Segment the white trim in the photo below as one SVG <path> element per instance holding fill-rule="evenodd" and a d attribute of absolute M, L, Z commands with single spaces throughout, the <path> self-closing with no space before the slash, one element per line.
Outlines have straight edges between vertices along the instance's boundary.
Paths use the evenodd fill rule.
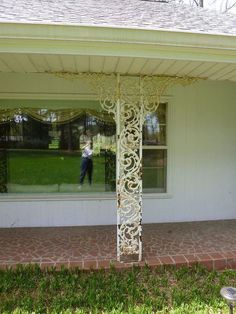
<path fill-rule="evenodd" d="M 173 107 L 169 100 L 163 96 L 163 100 L 161 97 L 161 102 L 159 103 L 166 103 L 167 114 L 166 115 L 166 145 L 162 146 L 154 145 L 143 145 L 143 149 L 147 150 L 152 149 L 158 150 L 162 149 L 163 150 L 167 150 L 167 170 L 166 181 L 167 179 L 166 193 L 143 193 L 143 197 L 149 199 L 158 198 L 156 199 L 168 198 L 172 198 L 172 189 L 173 173 L 172 168 L 173 170 L 173 156 L 172 158 L 173 147 L 172 143 L 170 140 L 170 128 L 172 127 L 173 123 Z M 170 96 L 169 99 L 171 98 Z"/>
<path fill-rule="evenodd" d="M 143 199 L 169 199 L 173 197 L 174 196 L 170 193 L 143 193 Z"/>
<path fill-rule="evenodd" d="M 0 92 L 0 99 L 28 99 L 33 100 L 31 99 L 44 100 L 94 100 L 98 101 L 98 99 L 97 95 L 93 94 L 87 94 L 73 93 L 75 94 L 69 93 L 36 93 L 38 92 L 32 93 L 24 93 Z M 172 95 L 165 95 L 161 97 L 161 102 L 165 102 L 169 99 L 173 97 Z M 40 74 L 38 73 L 34 73 L 35 75 Z"/>
<path fill-rule="evenodd" d="M 109 200 L 113 200 L 116 201 L 116 192 L 112 193 L 106 192 L 108 193 L 98 193 L 96 194 L 94 193 L 90 195 L 88 194 L 75 194 L 56 194 L 58 193 L 50 194 L 19 194 L 13 193 L 6 195 L 0 195 L 0 203 L 3 202 L 22 202 L 47 201 L 83 201 L 87 200 L 92 201 Z M 171 198 L 174 196 L 170 193 L 143 193 L 143 199 L 166 199 Z"/>
<path fill-rule="evenodd" d="M 236 34 L 224 34 L 216 33 L 216 34 L 200 32 L 186 31 L 174 29 L 167 29 L 161 28 L 157 29 L 151 28 L 126 27 L 111 25 L 88 25 L 74 24 L 38 23 L 22 23 L 0 22 L 1 28 L 0 37 L 5 38 L 32 39 L 63 39 L 72 40 L 85 39 L 89 41 L 93 39 L 96 41 L 101 40 L 106 41 L 116 42 L 119 36 L 121 42 L 126 38 L 126 42 L 132 43 L 136 42 L 143 43 L 147 42 L 152 43 L 159 41 L 170 44 L 170 38 L 172 39 L 177 38 L 171 42 L 177 44 L 180 46 L 193 46 L 189 44 L 191 43 L 195 46 L 199 43 L 204 43 L 205 48 L 222 47 L 222 40 L 230 46 L 228 47 L 235 47 L 231 41 L 236 39 Z M 182 37 L 183 41 L 181 42 L 178 37 Z M 150 35 L 152 35 L 152 42 L 150 39 Z M 132 38 L 131 34 L 136 36 Z M 125 32 L 126 36 L 121 36 L 119 35 L 124 35 Z"/>
<path fill-rule="evenodd" d="M 116 194 L 107 192 L 108 193 L 92 193 L 91 195 L 87 194 L 79 194 L 73 193 L 75 194 L 56 194 L 58 193 L 50 194 L 46 194 L 42 193 L 38 194 L 19 194 L 13 193 L 6 195 L 0 195 L 0 202 L 16 202 L 23 201 L 21 202 L 30 201 L 44 201 L 42 200 L 51 201 L 76 201 L 89 200 L 93 201 L 102 200 L 111 200 L 116 199 Z"/>
<path fill-rule="evenodd" d="M 23 194 L 16 193 L 4 194 L 0 194 L 0 202 L 22 202 L 29 201 L 27 202 L 36 201 L 40 201 L 44 200 L 51 201 L 78 201 L 89 200 L 93 201 L 104 200 L 116 200 L 116 193 L 108 192 L 97 193 L 87 194 L 80 194 L 79 191 L 77 195 L 76 193 L 70 194 L 66 193 L 64 194 L 60 193 L 44 194 L 46 193 L 34 194 L 35 193 L 30 194 L 22 193 Z M 167 158 L 167 193 L 143 193 L 143 199 L 165 199 L 172 198 L 171 190 L 172 174 L 172 160 L 170 152 L 171 151 L 169 143 L 169 123 L 172 123 L 173 119 L 172 114 L 173 116 L 172 104 L 171 106 L 169 101 L 173 96 L 171 95 L 164 95 L 161 99 L 161 103 L 167 103 L 167 125 L 166 130 L 167 142 L 167 146 L 143 146 L 143 148 L 148 149 L 168 149 Z M 37 99 L 49 99 L 47 94 L 37 94 Z M 29 93 L 27 99 L 35 99 L 35 96 L 32 98 Z M 14 95 L 20 95 L 18 93 Z M 70 94 L 66 95 L 70 97 Z M 11 99 L 17 99 L 16 97 Z M 82 98 L 76 98 L 78 100 Z M 24 94 L 25 96 L 28 94 Z"/>
<path fill-rule="evenodd" d="M 236 63 L 236 36 L 230 35 L 224 35 L 184 32 L 173 30 L 160 30 L 138 29 L 115 27 L 63 25 L 27 24 L 19 23 L 0 23 L 1 27 L 0 32 L 0 52 L 11 53 L 31 53 L 54 54 L 110 56 L 125 56 L 180 60 Z"/>
<path fill-rule="evenodd" d="M 168 148 L 167 153 L 167 190 L 166 194 L 168 195 L 168 198 L 172 198 L 172 191 L 173 173 L 173 168 L 174 170 L 173 163 L 173 141 L 171 141 L 171 138 L 173 138 L 173 131 L 172 133 L 173 128 L 174 116 L 173 104 L 169 101 L 167 104 L 167 112 L 166 131 L 166 144 Z"/>
<path fill-rule="evenodd" d="M 168 147 L 167 145 L 163 146 L 157 145 L 143 145 L 143 147 L 142 148 L 146 150 L 157 149 L 157 150 L 160 149 L 166 149 L 167 151 Z"/>
<path fill-rule="evenodd" d="M 0 99 L 28 99 L 33 100 L 31 99 L 46 100 L 97 100 L 97 96 L 94 94 L 82 94 L 76 93 L 72 94 L 62 93 L 36 93 L 38 92 L 32 93 L 16 93 L 8 92 L 10 93 L 4 92 L 0 92 Z"/>
<path fill-rule="evenodd" d="M 99 24 L 93 25 L 95 24 L 82 23 L 84 24 L 65 22 L 67 23 L 59 22 L 51 22 L 47 21 L 46 23 L 44 22 L 36 21 L 38 22 L 33 22 L 25 20 L 26 21 L 13 21 L 9 20 L 9 21 L 5 20 L 4 22 L 0 22 L 0 24 L 19 25 L 29 25 L 33 26 L 37 25 L 52 26 L 73 27 L 97 28 L 119 29 L 122 30 L 137 30 L 154 31 L 171 32 L 175 33 L 194 34 L 204 35 L 219 36 L 226 36 L 233 37 L 236 35 L 225 33 L 209 33 L 201 31 L 185 30 L 178 29 L 174 28 L 160 28 L 156 29 L 148 26 L 144 27 L 130 26 L 125 26 L 120 25 L 120 26 L 113 24 Z"/>

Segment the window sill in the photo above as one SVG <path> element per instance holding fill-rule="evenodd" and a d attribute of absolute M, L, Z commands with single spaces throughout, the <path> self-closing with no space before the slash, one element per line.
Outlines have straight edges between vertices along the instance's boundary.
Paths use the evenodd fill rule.
<path fill-rule="evenodd" d="M 52 195 L 53 194 L 21 194 L 21 195 L 14 193 L 6 195 L 1 195 L 0 198 L 0 202 L 15 201 L 68 201 L 78 201 L 89 200 L 93 201 L 102 200 L 115 200 L 117 196 L 113 193 L 100 193 L 91 195 L 87 194 L 58 194 L 56 193 Z"/>
<path fill-rule="evenodd" d="M 172 194 L 168 193 L 146 193 L 144 194 L 143 195 L 143 199 L 169 199 L 173 197 Z"/>
<path fill-rule="evenodd" d="M 6 195 L 0 195 L 0 202 L 6 202 L 31 201 L 83 201 L 87 200 L 91 201 L 104 200 L 116 200 L 116 196 L 115 193 L 100 193 L 91 195 L 87 194 L 55 194 L 51 195 L 42 193 L 43 194 L 37 195 L 39 194 L 23 194 L 21 195 L 14 193 Z M 147 194 L 143 194 L 143 199 L 168 199 L 173 197 L 170 193 L 145 193 Z"/>

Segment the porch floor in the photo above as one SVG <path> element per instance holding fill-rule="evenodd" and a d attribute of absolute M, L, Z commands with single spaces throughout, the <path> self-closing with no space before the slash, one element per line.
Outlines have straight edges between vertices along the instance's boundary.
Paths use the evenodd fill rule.
<path fill-rule="evenodd" d="M 0 229 L 0 267 L 14 266 L 17 264 L 38 263 L 42 267 L 55 266 L 59 269 L 63 264 L 67 267 L 73 267 L 78 266 L 84 269 L 97 268 L 108 268 L 111 262 L 117 267 L 130 267 L 132 263 L 120 263 L 116 262 L 116 226 L 84 226 L 82 227 L 24 228 L 6 228 Z M 199 262 L 205 265 L 209 268 L 221 269 L 226 268 L 236 268 L 236 220 L 223 220 L 219 221 L 190 222 L 178 223 L 172 223 L 150 224 L 143 225 L 143 260 L 140 265 L 148 264 L 154 266 L 165 264 L 174 264 L 179 265 Z"/>

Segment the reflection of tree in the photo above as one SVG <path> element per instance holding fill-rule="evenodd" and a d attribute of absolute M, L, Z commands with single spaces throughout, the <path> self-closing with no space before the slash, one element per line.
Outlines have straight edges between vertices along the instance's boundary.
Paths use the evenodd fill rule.
<path fill-rule="evenodd" d="M 6 188 L 7 180 L 14 183 L 14 177 L 19 176 L 19 184 L 25 185 L 43 184 L 48 184 L 50 177 L 54 181 L 53 168 L 59 178 L 63 178 L 60 182 L 64 182 L 64 177 L 63 171 L 68 173 L 68 183 L 73 183 L 71 180 L 72 175 L 70 172 L 71 168 L 70 163 L 76 165 L 76 170 L 72 172 L 78 171 L 78 164 L 80 159 L 77 154 L 62 152 L 58 152 L 58 150 L 68 150 L 70 153 L 81 148 L 80 141 L 91 139 L 94 145 L 93 149 L 96 174 L 99 178 L 99 182 L 106 190 L 111 191 L 115 190 L 116 157 L 115 153 L 116 149 L 116 126 L 114 121 L 111 117 L 100 112 L 80 110 L 79 114 L 69 109 L 65 112 L 57 110 L 55 113 L 53 110 L 35 108 L 31 109 L 26 110 L 16 109 L 4 120 L 0 124 L 0 152 L 2 148 L 8 154 L 7 148 L 10 148 L 9 152 L 11 169 L 11 173 L 9 177 L 5 176 L 7 168 L 3 157 L 4 162 L 0 163 L 0 192 L 7 192 Z M 54 158 L 56 156 L 64 156 L 64 154 L 71 158 L 69 163 L 63 162 L 64 158 Z M 53 160 L 51 164 L 47 163 L 53 155 Z M 11 151 L 12 147 L 16 152 Z M 64 171 L 62 165 L 62 164 L 64 164 Z M 16 162 L 19 162 L 19 167 Z"/>
<path fill-rule="evenodd" d="M 145 122 L 143 126 L 143 141 L 144 145 L 158 145 L 162 144 L 162 146 L 165 142 L 165 138 L 166 118 L 166 103 L 161 103 L 158 108 L 156 112 L 147 114 L 145 118 Z"/>
<path fill-rule="evenodd" d="M 60 149 L 71 150 L 80 149 L 80 142 L 84 143 L 88 140 L 93 140 L 91 139 L 99 134 L 105 136 L 113 136 L 116 132 L 116 128 L 115 121 L 113 124 L 109 122 L 109 123 L 89 114 L 84 114 L 75 120 L 71 122 L 64 124 L 58 125 L 58 130 L 62 131 L 61 132 L 60 137 Z"/>
<path fill-rule="evenodd" d="M 58 125 L 58 130 L 60 130 L 60 144 L 59 148 L 65 150 L 71 151 L 79 149 L 80 142 L 80 136 L 83 129 L 83 120 L 84 119 L 80 118 L 75 121 L 64 124 Z"/>
<path fill-rule="evenodd" d="M 9 141 L 10 131 L 10 123 L 3 123 L 5 124 L 0 124 L 0 148 L 5 148 L 7 147 L 8 139 Z"/>
<path fill-rule="evenodd" d="M 28 116 L 27 121 L 22 121 L 23 133 L 23 139 L 22 148 L 37 148 L 46 149 L 48 148 L 48 144 L 50 140 L 48 132 L 49 132 L 49 127 L 51 127 L 47 124 L 42 123 Z"/>
<path fill-rule="evenodd" d="M 58 126 L 58 130 L 61 130 L 59 131 L 60 137 L 60 141 L 59 148 L 63 150 L 67 150 L 70 151 L 74 148 L 72 144 L 72 127 L 71 123 L 66 123 L 68 124 L 63 124 Z"/>
<path fill-rule="evenodd" d="M 105 122 L 107 121 L 102 121 L 98 119 L 96 119 L 96 122 L 99 129 L 99 133 L 102 135 L 107 136 L 111 136 L 116 134 L 116 125 L 114 121 L 114 124 L 110 123 Z"/>
<path fill-rule="evenodd" d="M 1 144 L 4 143 L 4 138 L 9 148 L 39 148 L 44 149 L 48 148 L 49 137 L 48 135 L 49 125 L 40 122 L 26 115 L 18 115 L 14 120 L 4 124 L 0 124 L 0 129 L 1 139 Z"/>
<path fill-rule="evenodd" d="M 52 140 L 58 140 L 58 145 L 50 148 L 73 151 L 80 148 L 80 141 L 83 141 L 89 132 L 91 139 L 97 136 L 113 136 L 116 132 L 116 128 L 115 123 L 110 116 L 101 112 L 94 111 L 94 112 L 84 109 L 77 110 L 64 109 L 60 110 L 36 109 L 25 108 L 24 110 L 18 109 L 13 110 L 13 113 L 9 112 L 9 117 L 5 112 L 6 123 L 0 124 L 1 133 L 6 137 L 10 148 L 34 148 L 47 149 Z M 0 141 L 3 142 L 1 138 L 1 134 Z"/>
<path fill-rule="evenodd" d="M 147 114 L 145 118 L 145 122 L 143 128 L 143 141 L 147 143 L 149 142 L 153 144 L 156 144 L 158 141 L 159 134 L 160 130 L 160 126 L 159 119 L 157 113 L 152 113 L 148 114 Z"/>
<path fill-rule="evenodd" d="M 0 193 L 6 193 L 7 191 L 7 163 L 8 165 L 7 158 L 7 150 L 5 149 L 0 149 Z"/>
<path fill-rule="evenodd" d="M 106 150 L 105 153 L 105 187 L 106 191 L 115 191 L 116 189 L 116 154 L 110 150 Z"/>

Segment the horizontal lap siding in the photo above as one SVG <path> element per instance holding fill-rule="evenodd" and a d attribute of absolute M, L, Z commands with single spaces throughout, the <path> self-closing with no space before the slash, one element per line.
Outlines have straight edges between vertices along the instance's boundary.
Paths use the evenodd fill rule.
<path fill-rule="evenodd" d="M 163 198 L 144 196 L 143 207 L 143 223 L 221 219 L 236 218 L 236 196 L 235 192 L 236 188 L 236 106 L 235 101 L 236 92 L 235 83 L 202 81 L 187 87 L 177 87 L 167 93 L 172 96 L 168 99 L 169 105 L 168 156 L 168 194 Z M 39 226 L 87 225 L 116 224 L 116 199 L 84 200 L 67 198 L 56 200 L 9 200 L 0 202 L 0 227 Z M 40 95 L 59 92 L 69 96 L 73 93 L 79 91 L 79 83 L 74 81 L 58 85 L 59 79 L 54 77 L 46 78 L 44 84 L 39 84 L 44 75 L 8 75 L 4 85 L 4 74 L 0 74 L 0 93 L 19 92 L 16 82 L 20 81 L 22 93 L 34 93 Z"/>

